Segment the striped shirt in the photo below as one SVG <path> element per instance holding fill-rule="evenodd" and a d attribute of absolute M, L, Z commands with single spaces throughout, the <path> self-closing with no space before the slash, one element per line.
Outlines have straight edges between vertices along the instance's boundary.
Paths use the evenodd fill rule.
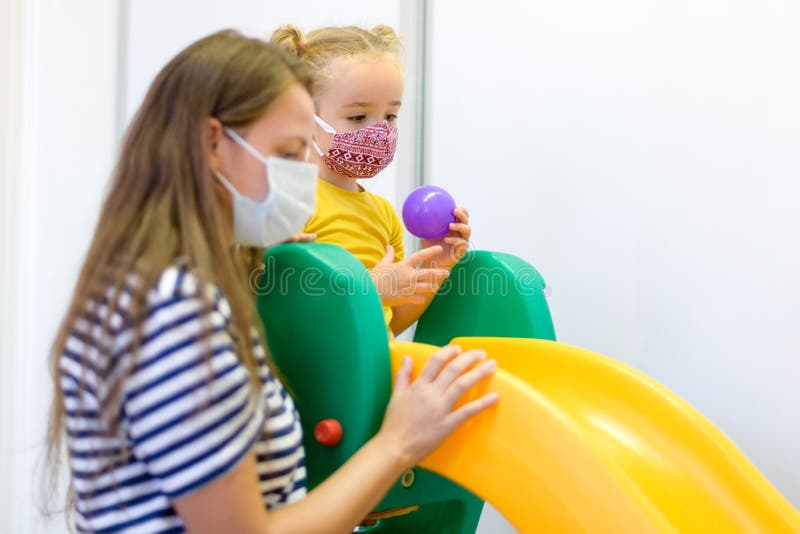
<path fill-rule="evenodd" d="M 100 326 L 107 315 L 107 296 L 90 302 L 85 314 L 76 321 L 60 360 L 60 379 L 64 394 L 70 466 L 76 495 L 75 526 L 79 532 L 184 532 L 184 526 L 171 503 L 233 470 L 249 453 L 255 454 L 264 504 L 269 510 L 295 501 L 305 496 L 305 468 L 301 426 L 293 401 L 267 366 L 265 352 L 253 330 L 253 341 L 263 387 L 256 393 L 234 350 L 229 303 L 215 286 L 201 283 L 185 264 L 180 263 L 165 270 L 156 285 L 148 292 L 141 344 L 134 359 L 131 348 L 135 333 L 126 314 L 131 292 L 123 291 L 117 311 L 110 319 L 112 335 L 100 338 Z M 120 422 L 110 432 L 106 414 L 111 405 Z M 130 276 L 128 290 L 137 280 Z"/>

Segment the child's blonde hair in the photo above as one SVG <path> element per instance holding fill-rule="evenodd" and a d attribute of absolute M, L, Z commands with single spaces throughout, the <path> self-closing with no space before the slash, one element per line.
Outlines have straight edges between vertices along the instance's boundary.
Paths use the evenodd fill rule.
<path fill-rule="evenodd" d="M 343 58 L 372 57 L 388 57 L 394 59 L 402 66 L 401 55 L 401 41 L 394 29 L 385 25 L 379 25 L 369 30 L 353 26 L 320 28 L 305 34 L 295 25 L 285 25 L 273 32 L 270 40 L 299 58 L 311 71 L 313 79 L 313 96 L 319 95 L 324 88 L 326 70 L 332 61 Z"/>

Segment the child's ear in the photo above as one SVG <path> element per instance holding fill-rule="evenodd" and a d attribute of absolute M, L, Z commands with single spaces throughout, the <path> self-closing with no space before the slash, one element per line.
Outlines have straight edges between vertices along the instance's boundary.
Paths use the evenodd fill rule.
<path fill-rule="evenodd" d="M 208 146 L 209 167 L 213 170 L 219 170 L 221 163 L 221 158 L 220 145 L 224 134 L 223 127 L 220 121 L 213 117 L 209 117 L 205 123 L 203 135 L 205 139 L 206 146 Z"/>

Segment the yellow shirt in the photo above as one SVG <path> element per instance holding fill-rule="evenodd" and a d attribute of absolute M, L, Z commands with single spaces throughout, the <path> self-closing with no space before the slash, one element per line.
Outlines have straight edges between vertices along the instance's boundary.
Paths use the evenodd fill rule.
<path fill-rule="evenodd" d="M 403 258 L 403 233 L 401 221 L 396 211 L 386 199 L 365 190 L 359 185 L 360 191 L 352 193 L 318 178 L 316 210 L 304 228 L 304 232 L 317 234 L 317 241 L 340 245 L 356 257 L 370 270 L 384 257 L 387 245 L 392 245 L 395 252 L 395 261 Z M 384 307 L 384 316 L 388 327 L 392 317 L 391 307 Z"/>

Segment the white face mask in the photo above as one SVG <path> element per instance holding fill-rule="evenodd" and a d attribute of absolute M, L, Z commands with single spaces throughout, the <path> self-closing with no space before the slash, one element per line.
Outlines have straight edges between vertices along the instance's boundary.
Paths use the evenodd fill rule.
<path fill-rule="evenodd" d="M 313 213 L 316 199 L 316 181 L 319 170 L 315 164 L 294 161 L 276 157 L 266 157 L 261 154 L 233 130 L 225 128 L 226 134 L 264 164 L 269 191 L 267 197 L 261 201 L 256 201 L 238 192 L 233 186 L 219 171 L 215 171 L 216 176 L 232 195 L 233 202 L 234 236 L 237 243 L 247 246 L 268 247 L 285 241 L 301 231 Z"/>

